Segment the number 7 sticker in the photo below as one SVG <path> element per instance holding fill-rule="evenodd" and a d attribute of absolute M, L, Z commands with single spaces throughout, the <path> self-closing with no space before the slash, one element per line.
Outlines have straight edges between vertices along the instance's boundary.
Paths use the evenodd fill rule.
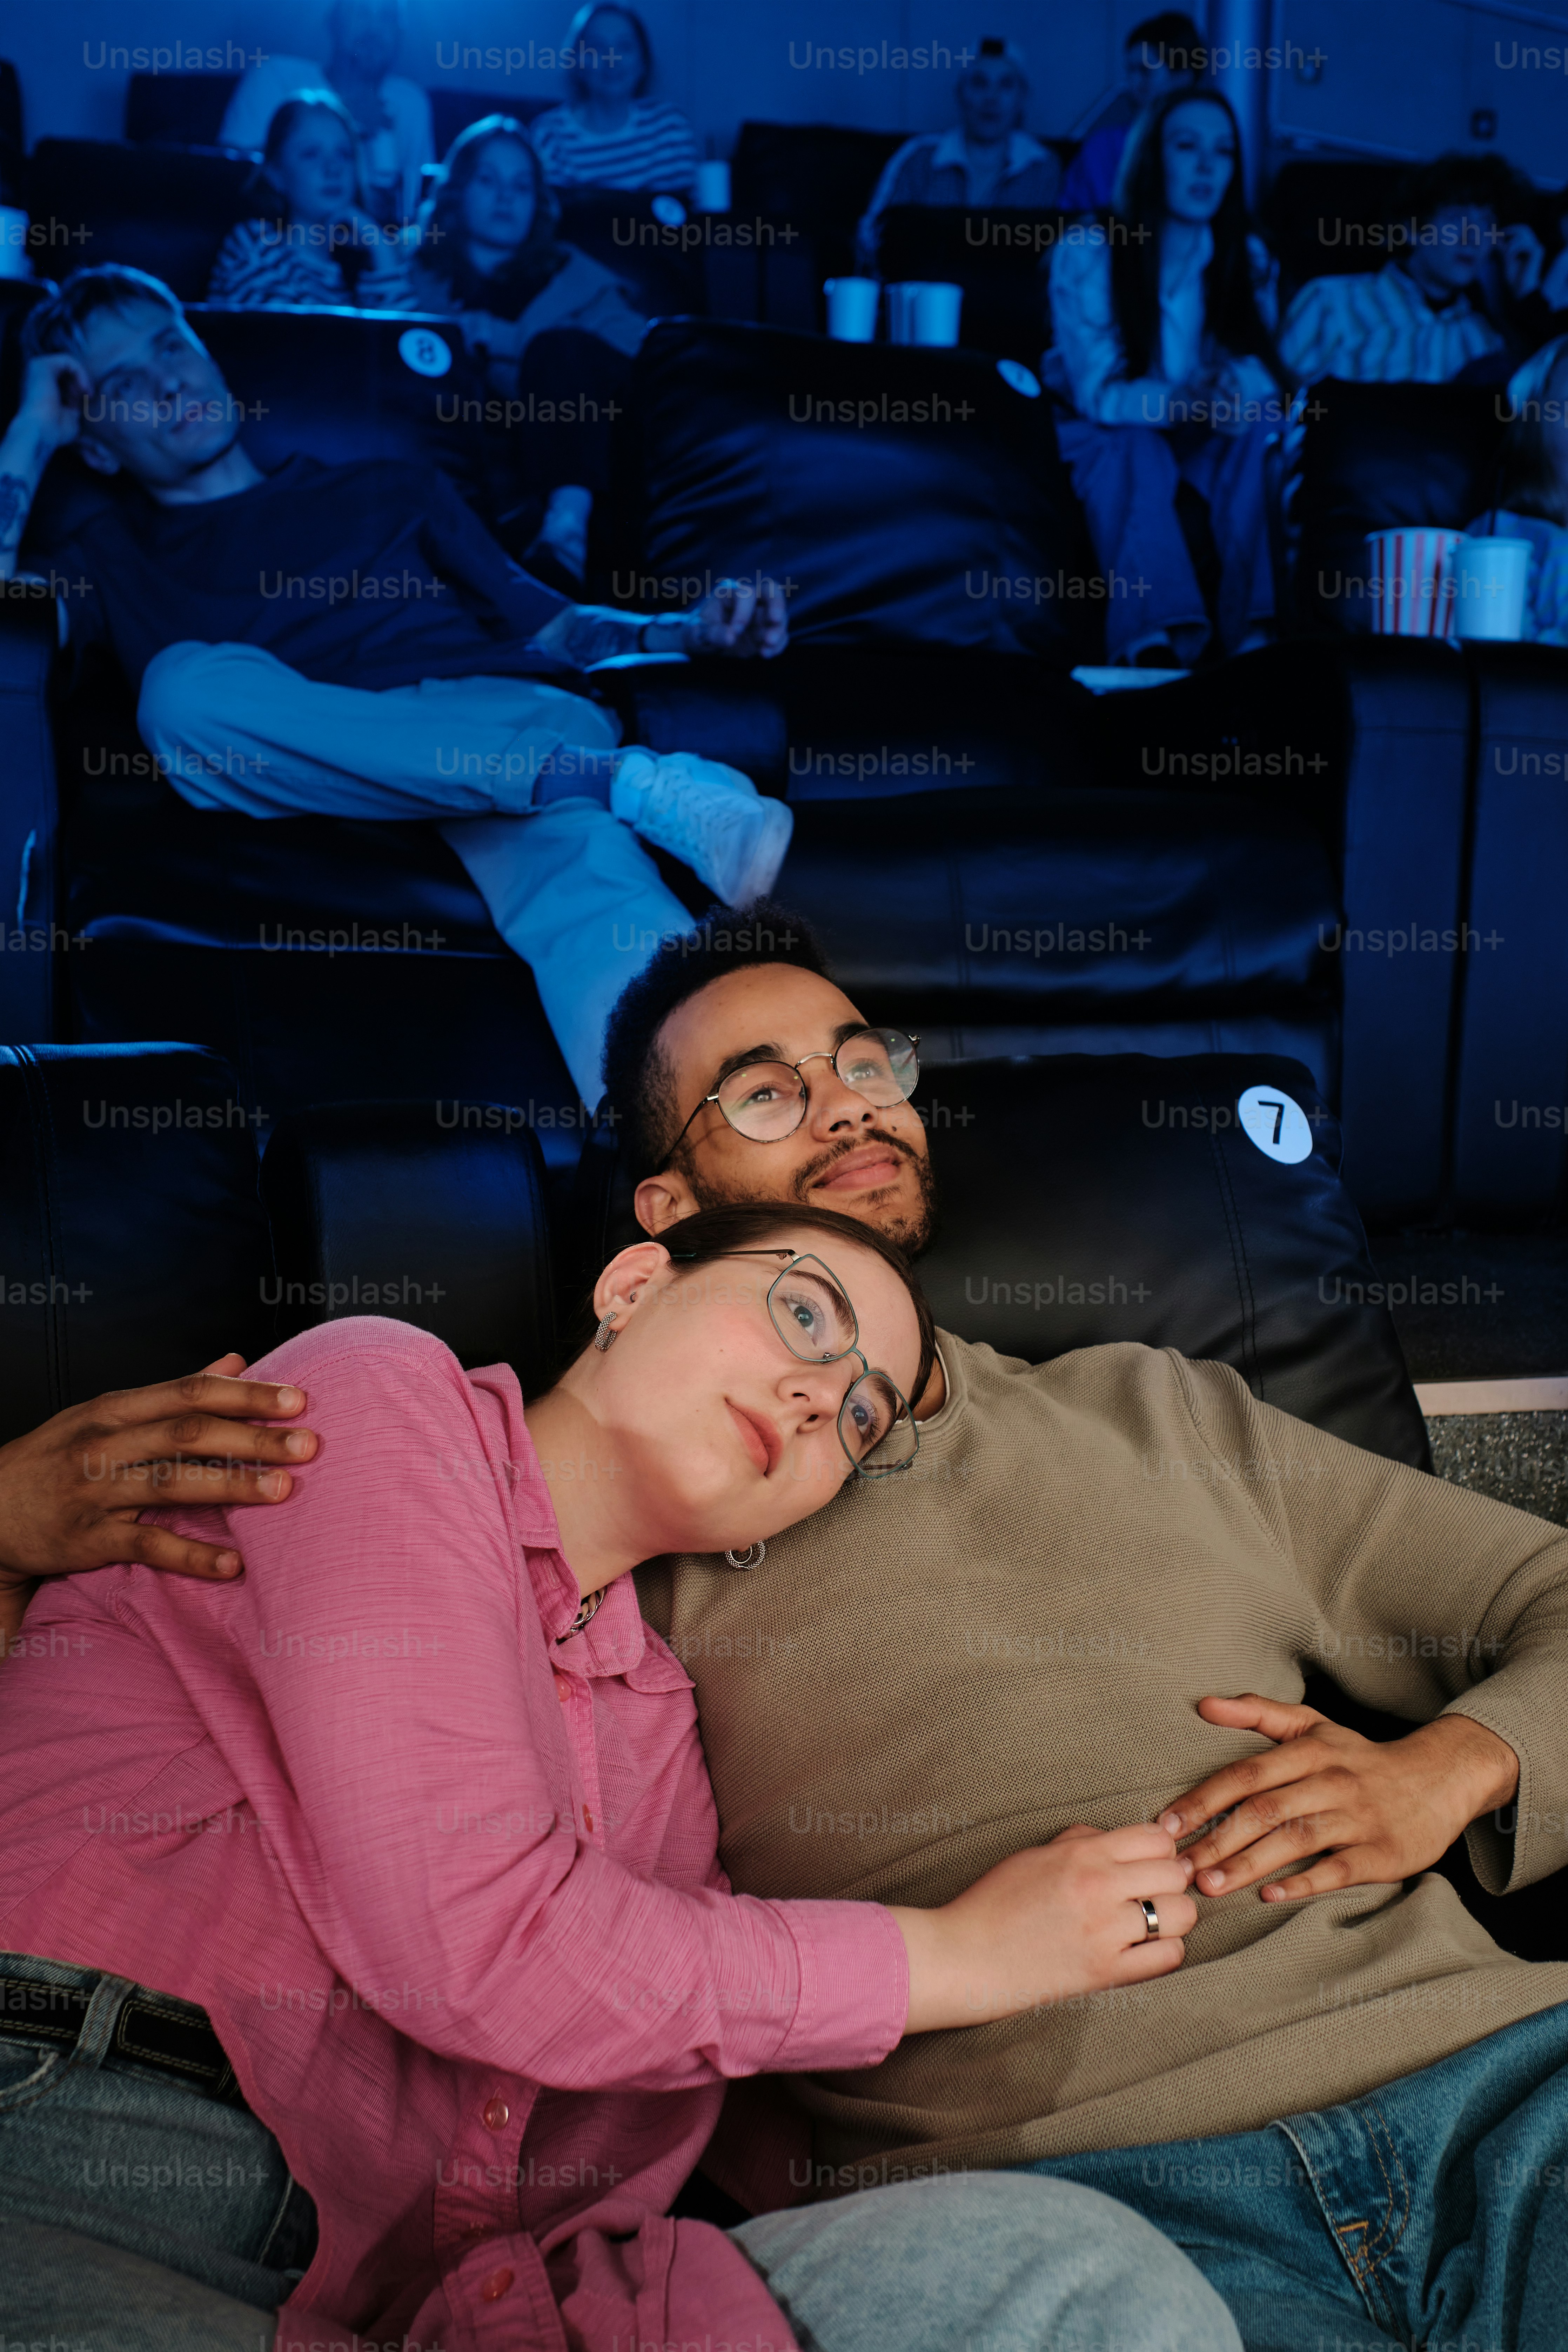
<path fill-rule="evenodd" d="M 1238 1119 L 1251 1141 L 1270 1159 L 1287 1164 L 1297 1163 L 1311 1156 L 1313 1141 L 1311 1125 L 1301 1107 L 1281 1088 L 1257 1085 L 1243 1092 L 1238 1101 Z"/>

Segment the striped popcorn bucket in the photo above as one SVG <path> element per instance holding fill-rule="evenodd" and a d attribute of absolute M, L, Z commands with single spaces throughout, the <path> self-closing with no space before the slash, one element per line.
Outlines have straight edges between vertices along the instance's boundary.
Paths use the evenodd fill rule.
<path fill-rule="evenodd" d="M 1366 536 L 1373 633 L 1451 639 L 1453 633 L 1453 558 L 1465 535 L 1454 530 L 1402 527 L 1372 532 Z"/>

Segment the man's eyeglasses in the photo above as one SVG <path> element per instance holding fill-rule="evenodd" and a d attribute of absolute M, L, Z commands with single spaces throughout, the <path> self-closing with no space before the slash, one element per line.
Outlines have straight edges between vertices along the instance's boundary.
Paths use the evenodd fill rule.
<path fill-rule="evenodd" d="M 722 1256 L 781 1258 L 787 1261 L 768 1289 L 765 1304 L 774 1328 L 792 1354 L 805 1362 L 831 1362 L 856 1356 L 863 1368 L 840 1406 L 837 1423 L 841 1444 L 857 1476 L 881 1477 L 907 1468 L 919 1450 L 918 1428 L 906 1398 L 886 1373 L 871 1367 L 859 1346 L 858 1318 L 843 1288 L 820 1257 L 779 1248 L 725 1252 Z M 685 1254 L 674 1250 L 671 1260 L 680 1263 Z"/>
<path fill-rule="evenodd" d="M 822 1051 L 807 1055 L 794 1066 L 772 1061 L 747 1062 L 730 1071 L 695 1108 L 671 1148 L 666 1165 L 702 1108 L 716 1103 L 728 1124 L 747 1139 L 765 1143 L 782 1140 L 800 1128 L 805 1116 L 810 1089 L 800 1074 L 810 1061 L 829 1058 L 841 1083 L 876 1107 L 888 1108 L 910 1098 L 919 1079 L 918 1037 L 896 1029 L 864 1027 L 845 1037 L 832 1053 Z"/>

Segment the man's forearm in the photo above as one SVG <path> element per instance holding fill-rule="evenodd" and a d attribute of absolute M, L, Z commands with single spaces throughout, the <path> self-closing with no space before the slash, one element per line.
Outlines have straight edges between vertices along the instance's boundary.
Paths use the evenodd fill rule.
<path fill-rule="evenodd" d="M 532 639 L 535 647 L 582 669 L 599 661 L 635 653 L 681 650 L 682 623 L 676 616 L 652 617 L 602 607 L 572 604 L 559 613 Z"/>
<path fill-rule="evenodd" d="M 34 498 L 53 449 L 18 419 L 15 421 L 0 444 L 0 579 L 11 579 L 16 575 L 17 554 Z"/>

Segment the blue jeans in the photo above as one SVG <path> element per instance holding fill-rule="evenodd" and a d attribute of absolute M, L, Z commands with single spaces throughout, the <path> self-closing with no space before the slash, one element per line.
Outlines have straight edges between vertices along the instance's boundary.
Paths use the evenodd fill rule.
<path fill-rule="evenodd" d="M 1143 2213 L 1187 2253 L 1228 2305 L 1249 2352 L 1384 2352 L 1384 2347 L 1418 2346 L 1426 2352 L 1558 2352 L 1568 2337 L 1568 2003 L 1512 2025 L 1365 2096 L 1325 2110 L 1293 2116 L 1257 2132 L 1042 2160 L 1030 2173 L 1098 2188 Z"/>
<path fill-rule="evenodd" d="M 604 1026 L 616 1000 L 666 934 L 686 932 L 692 921 L 631 829 L 591 798 L 559 798 L 535 809 L 532 790 L 541 764 L 579 750 L 603 754 L 617 744 L 618 725 L 601 707 L 536 678 L 461 677 L 374 692 L 311 681 L 259 646 L 183 642 L 162 649 L 143 677 L 137 724 L 175 790 L 194 805 L 271 818 L 306 813 L 359 819 L 434 819 L 478 890 L 502 939 L 531 968 L 543 1009 L 583 1102 L 598 1104 Z"/>
<path fill-rule="evenodd" d="M 50 2344 L 53 2352 L 271 2352 L 275 2314 L 299 2279 L 314 2240 L 314 2208 L 290 2178 L 275 2139 L 247 2110 L 216 2105 L 156 2072 L 104 2067 L 116 2018 L 133 1988 L 121 1979 L 31 1958 L 0 1954 L 0 1972 L 93 1991 L 80 2041 L 69 2053 L 25 2041 L 26 2025 L 7 2019 L 0 2042 L 0 2343 Z M 745 2223 L 732 2232 L 789 2318 L 803 2352 L 1240 2352 L 1219 2297 L 1156 2229 L 1092 2191 L 995 2173 L 904 2185 Z"/>
<path fill-rule="evenodd" d="M 255 2352 L 272 2344 L 274 2314 L 293 2290 L 314 2250 L 315 2207 L 292 2179 L 276 2139 L 249 2110 L 207 2099 L 160 2070 L 104 2063 L 122 2006 L 136 1989 L 123 1979 L 28 1957 L 0 1954 L 0 1974 L 89 1992 L 89 2005 L 74 2049 L 26 2039 L 26 2018 L 7 2016 L 0 2048 L 0 2340 L 47 2341 L 64 2328 L 99 2352 Z M 199 2021 L 203 2012 L 169 1999 L 167 2008 Z"/>
<path fill-rule="evenodd" d="M 1232 654 L 1256 626 L 1273 618 L 1274 595 L 1264 487 L 1264 450 L 1271 427 L 1260 422 L 1233 436 L 1186 424 L 1168 432 L 1150 425 L 1099 425 L 1073 416 L 1058 420 L 1058 440 L 1084 512 L 1096 555 L 1110 587 L 1106 609 L 1107 656 L 1115 662 L 1134 644 L 1158 632 L 1195 626 L 1208 635 L 1208 616 L 1176 507 L 1176 493 L 1185 479 L 1206 499 L 1221 562 L 1218 617 L 1222 650 Z"/>

